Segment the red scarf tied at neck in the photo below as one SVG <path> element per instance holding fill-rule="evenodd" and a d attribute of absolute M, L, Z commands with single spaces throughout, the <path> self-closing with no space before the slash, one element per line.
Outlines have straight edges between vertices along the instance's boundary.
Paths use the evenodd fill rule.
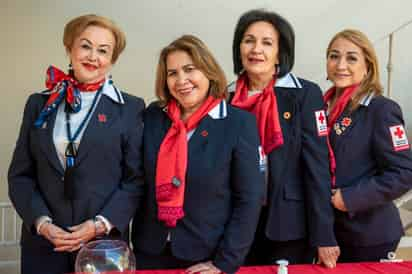
<path fill-rule="evenodd" d="M 222 100 L 209 96 L 202 105 L 196 112 L 192 114 L 186 122 L 181 121 L 181 111 L 175 99 L 169 101 L 166 112 L 172 123 L 160 146 L 157 158 L 156 177 L 156 197 L 158 208 L 158 219 L 165 222 L 166 226 L 171 227 L 175 227 L 178 220 L 184 217 L 184 213 L 183 209 L 187 166 L 188 148 L 187 133 L 196 128 L 200 122 L 215 106 L 219 104 Z"/>
<path fill-rule="evenodd" d="M 68 104 L 73 112 L 78 112 L 81 108 L 81 98 L 80 91 L 84 91 L 95 92 L 104 84 L 105 80 L 104 78 L 96 83 L 86 84 L 80 83 L 74 79 L 71 75 L 65 73 L 57 68 L 53 66 L 49 66 L 47 72 L 46 81 L 45 83 L 48 90 L 43 93 L 46 94 L 50 94 L 48 99 L 39 116 L 35 122 L 35 127 L 41 127 L 46 120 L 49 116 L 51 114 L 56 111 L 61 102 L 65 99 L 67 104 Z"/>
<path fill-rule="evenodd" d="M 332 109 L 329 110 L 327 128 L 328 126 L 328 134 L 330 137 L 330 133 L 334 125 L 345 109 L 359 86 L 360 85 L 356 84 L 345 88 L 344 89 L 341 94 L 336 101 Z M 327 141 L 329 152 L 330 171 L 332 178 L 332 186 L 334 189 L 336 179 L 335 175 L 336 169 L 336 162 L 333 150 L 331 146 L 329 137 Z M 331 100 L 335 97 L 337 91 L 335 85 L 325 93 L 324 98 L 324 103 L 329 104 Z"/>
<path fill-rule="evenodd" d="M 240 108 L 252 113 L 256 116 L 259 134 L 263 150 L 266 155 L 283 144 L 283 135 L 280 125 L 277 102 L 274 86 L 276 82 L 276 76 L 271 80 L 261 93 L 249 97 L 248 94 L 249 89 L 247 73 L 243 73 L 239 77 L 236 83 L 236 89 L 235 94 L 231 102 L 232 105 Z"/>

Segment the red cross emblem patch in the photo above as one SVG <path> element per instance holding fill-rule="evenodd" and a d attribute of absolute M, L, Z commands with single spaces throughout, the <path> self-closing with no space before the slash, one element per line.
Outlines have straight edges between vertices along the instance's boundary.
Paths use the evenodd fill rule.
<path fill-rule="evenodd" d="M 393 146 L 395 151 L 399 151 L 403 150 L 408 149 L 410 148 L 405 130 L 404 129 L 403 125 L 397 125 L 389 128 L 391 135 Z"/>
<path fill-rule="evenodd" d="M 316 124 L 317 126 L 318 136 L 325 136 L 328 134 L 327 123 L 326 115 L 324 110 L 318 110 L 320 111 L 315 111 Z"/>

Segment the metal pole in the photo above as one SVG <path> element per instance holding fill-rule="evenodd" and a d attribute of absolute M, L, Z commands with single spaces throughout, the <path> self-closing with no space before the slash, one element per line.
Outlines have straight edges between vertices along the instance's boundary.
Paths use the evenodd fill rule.
<path fill-rule="evenodd" d="M 391 33 L 389 36 L 389 51 L 387 69 L 387 73 L 388 77 L 387 82 L 387 95 L 390 99 L 391 95 L 391 79 L 393 67 L 392 60 L 393 43 L 393 39 L 394 33 Z"/>

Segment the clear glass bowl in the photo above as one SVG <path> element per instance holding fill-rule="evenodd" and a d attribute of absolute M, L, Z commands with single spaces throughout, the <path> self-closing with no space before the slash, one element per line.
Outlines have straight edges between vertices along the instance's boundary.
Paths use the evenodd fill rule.
<path fill-rule="evenodd" d="M 136 266 L 135 258 L 133 253 L 125 242 L 118 240 L 96 240 L 88 243 L 83 247 L 80 250 L 76 258 L 75 267 L 75 272 L 92 273 L 98 273 L 110 271 L 119 271 L 119 272 L 131 270 L 135 270 Z"/>

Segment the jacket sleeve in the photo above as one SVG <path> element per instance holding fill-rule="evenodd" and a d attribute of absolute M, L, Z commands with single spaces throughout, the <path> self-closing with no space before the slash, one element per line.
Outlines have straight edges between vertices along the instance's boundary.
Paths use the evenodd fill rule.
<path fill-rule="evenodd" d="M 323 246 L 336 246 L 337 244 L 334 233 L 334 212 L 331 203 L 331 181 L 327 143 L 327 136 L 319 136 L 315 112 L 317 111 L 324 110 L 324 105 L 321 90 L 317 85 L 309 82 L 305 82 L 305 93 L 301 104 L 302 136 L 303 173 L 305 186 L 305 193 L 307 210 L 306 210 L 309 232 L 309 240 L 311 245 L 316 247 Z"/>
<path fill-rule="evenodd" d="M 8 190 L 10 199 L 20 217 L 22 218 L 24 224 L 27 228 L 27 230 L 36 233 L 35 222 L 40 216 L 48 216 L 53 217 L 38 187 L 36 179 L 37 178 L 36 165 L 35 161 L 32 157 L 30 147 L 30 132 L 37 117 L 35 117 L 37 108 L 39 108 L 38 104 L 40 103 L 38 94 L 35 94 L 30 96 L 26 104 L 23 116 L 23 119 L 19 134 L 8 172 Z"/>
<path fill-rule="evenodd" d="M 343 200 L 349 212 L 363 211 L 380 206 L 397 198 L 412 188 L 412 157 L 409 145 L 404 148 L 393 145 L 393 137 L 389 128 L 400 126 L 406 139 L 406 134 L 403 127 L 404 123 L 400 107 L 393 101 L 386 99 L 382 105 L 369 106 L 368 108 L 374 108 L 370 115 L 374 115 L 374 125 L 372 143 L 373 156 L 376 162 L 378 172 L 374 176 L 365 178 L 355 185 L 348 187 L 342 189 Z"/>
<path fill-rule="evenodd" d="M 138 207 L 140 201 L 143 194 L 143 186 L 144 182 L 143 175 L 142 139 L 143 133 L 143 117 L 144 104 L 143 100 L 133 97 L 127 113 L 133 113 L 133 115 L 129 115 L 125 118 L 125 122 L 128 126 L 128 130 L 124 134 L 122 142 L 123 157 L 122 166 L 122 178 L 116 190 L 112 195 L 99 214 L 105 217 L 113 225 L 115 229 L 122 233 L 126 231 L 130 221 Z"/>
<path fill-rule="evenodd" d="M 242 263 L 252 243 L 263 199 L 264 181 L 264 175 L 259 169 L 259 156 L 258 151 L 259 141 L 256 122 L 254 117 L 248 114 L 241 119 L 242 126 L 238 128 L 238 140 L 233 152 L 230 175 L 231 173 L 230 183 L 232 187 L 232 214 L 230 220 L 226 226 L 223 238 L 221 240 L 217 250 L 217 254 L 213 262 L 215 266 L 226 273 L 235 273 Z"/>

